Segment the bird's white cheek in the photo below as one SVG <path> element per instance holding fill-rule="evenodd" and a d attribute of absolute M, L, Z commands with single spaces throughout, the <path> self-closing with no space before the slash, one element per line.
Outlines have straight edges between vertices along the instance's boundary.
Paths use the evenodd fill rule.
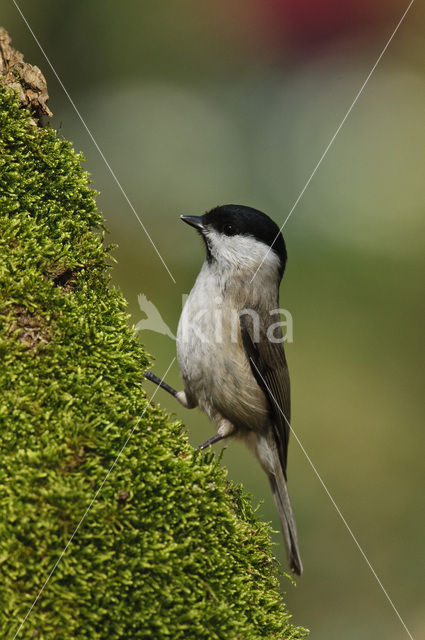
<path fill-rule="evenodd" d="M 267 270 L 277 271 L 279 267 L 279 259 L 269 246 L 258 240 L 250 236 L 234 235 L 236 236 L 228 236 L 221 234 L 214 230 L 207 230 L 206 237 L 212 256 L 223 269 L 230 267 L 246 267 L 247 269 L 254 270 L 261 264 Z"/>

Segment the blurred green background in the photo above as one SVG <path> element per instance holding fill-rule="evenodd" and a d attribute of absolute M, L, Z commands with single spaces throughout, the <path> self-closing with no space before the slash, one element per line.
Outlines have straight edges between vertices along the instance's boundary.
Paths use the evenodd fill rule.
<path fill-rule="evenodd" d="M 188 293 L 203 260 L 203 247 L 192 231 L 178 220 L 180 214 L 199 214 L 217 204 L 241 203 L 260 208 L 282 223 L 397 23 L 408 2 L 383 0 L 375 6 L 365 1 L 299 0 L 133 1 L 21 0 L 19 4 L 176 280 L 172 282 L 12 2 L 2 2 L 2 22 L 28 61 L 39 65 L 47 76 L 54 125 L 84 153 L 110 232 L 110 241 L 118 244 L 113 280 L 125 293 L 134 325 L 144 318 L 136 297 L 143 292 L 157 307 L 172 330 L 176 331 L 183 293 Z M 424 534 L 425 530 L 424 484 L 422 287 L 425 135 L 424 6 L 415 3 L 284 230 L 289 256 L 280 302 L 294 317 L 294 342 L 286 347 L 293 387 L 293 427 L 415 639 L 425 632 Z M 310 627 L 314 640 L 401 640 L 408 637 L 293 436 L 289 456 L 289 485 L 297 520 L 305 573 L 295 589 L 285 580 L 286 599 L 297 623 Z M 236 442 L 226 448 L 223 459 L 231 477 L 252 493 L 263 517 L 279 527 L 268 484 L 254 459 Z M 213 428 L 199 412 L 187 412 L 161 391 L 155 399 L 186 422 L 194 446 L 213 434 Z M 139 336 L 156 360 L 154 370 L 161 376 L 175 353 L 175 343 L 167 337 L 147 330 Z M 181 388 L 178 367 L 174 365 L 167 382 Z M 275 535 L 277 557 L 285 562 L 279 533 Z"/>

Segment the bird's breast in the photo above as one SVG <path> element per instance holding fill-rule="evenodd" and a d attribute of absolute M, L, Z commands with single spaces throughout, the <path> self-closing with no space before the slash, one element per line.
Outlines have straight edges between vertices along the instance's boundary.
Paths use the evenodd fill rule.
<path fill-rule="evenodd" d="M 177 336 L 177 352 L 179 365 L 187 392 L 212 419 L 218 421 L 221 415 L 231 421 L 237 428 L 244 429 L 259 428 L 266 422 L 268 414 L 267 400 L 252 374 L 250 365 L 243 347 L 239 321 L 240 303 L 235 304 L 235 296 L 226 291 L 216 279 L 201 271 L 183 309 L 179 324 Z"/>

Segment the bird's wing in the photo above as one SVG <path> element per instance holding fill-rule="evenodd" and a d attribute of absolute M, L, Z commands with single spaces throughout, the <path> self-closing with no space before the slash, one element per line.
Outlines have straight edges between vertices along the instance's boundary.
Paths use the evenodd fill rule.
<path fill-rule="evenodd" d="M 267 398 L 273 426 L 275 440 L 283 472 L 286 479 L 286 470 L 289 435 L 290 409 L 290 382 L 288 369 L 283 346 L 283 342 L 275 342 L 270 340 L 266 330 L 272 325 L 270 318 L 260 318 L 260 327 L 259 336 L 255 335 L 255 327 L 252 317 L 243 313 L 239 316 L 243 346 L 251 367 L 252 372 L 258 384 Z M 273 331 L 274 336 L 279 338 L 279 327 Z"/>

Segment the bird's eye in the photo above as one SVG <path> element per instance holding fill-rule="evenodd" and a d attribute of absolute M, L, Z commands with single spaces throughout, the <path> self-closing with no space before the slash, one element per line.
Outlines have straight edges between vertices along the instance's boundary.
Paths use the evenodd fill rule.
<path fill-rule="evenodd" d="M 226 224 L 225 226 L 224 224 L 223 230 L 224 234 L 229 235 L 234 235 L 236 232 L 234 225 L 230 224 Z"/>

